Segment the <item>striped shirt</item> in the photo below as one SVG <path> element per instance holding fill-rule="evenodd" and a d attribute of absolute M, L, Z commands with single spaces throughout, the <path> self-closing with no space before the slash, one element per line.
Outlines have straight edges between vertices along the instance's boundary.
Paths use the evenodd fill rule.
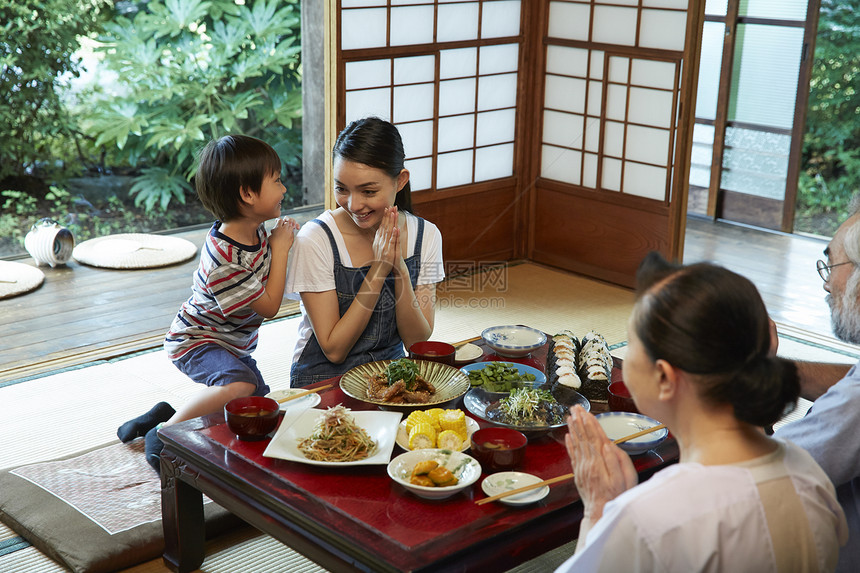
<path fill-rule="evenodd" d="M 219 232 L 221 222 L 216 222 L 208 234 L 201 251 L 200 261 L 195 275 L 190 298 L 182 305 L 165 338 L 164 347 L 170 359 L 175 360 L 200 345 L 210 343 L 219 344 L 240 357 L 249 355 L 256 347 L 259 328 L 264 318 L 251 310 L 249 305 L 264 294 L 270 266 L 271 256 L 264 224 L 257 229 L 258 244 L 253 246 L 241 245 Z"/>

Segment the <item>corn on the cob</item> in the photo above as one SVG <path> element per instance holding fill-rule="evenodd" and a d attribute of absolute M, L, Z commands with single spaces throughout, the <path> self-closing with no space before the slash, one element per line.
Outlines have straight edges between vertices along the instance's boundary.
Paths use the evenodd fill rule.
<path fill-rule="evenodd" d="M 442 408 L 433 408 L 425 411 L 430 417 L 433 420 L 433 424 L 437 431 L 441 431 L 441 425 L 440 427 L 439 419 L 441 415 L 444 411 Z"/>
<path fill-rule="evenodd" d="M 443 449 L 447 449 L 455 451 L 459 451 L 462 447 L 463 443 L 463 438 L 456 432 L 452 430 L 443 430 L 437 437 L 437 447 Z"/>
<path fill-rule="evenodd" d="M 434 425 L 431 417 L 426 411 L 420 410 L 414 410 L 406 419 L 406 429 L 408 434 L 417 423 L 426 423 L 432 426 Z"/>
<path fill-rule="evenodd" d="M 411 450 L 433 448 L 436 446 L 436 436 L 437 432 L 431 424 L 423 423 L 416 423 L 409 433 L 409 447 Z"/>
<path fill-rule="evenodd" d="M 450 430 L 455 432 L 460 436 L 461 440 L 465 440 L 468 436 L 464 411 L 457 409 L 446 410 L 440 415 L 439 420 L 440 426 L 442 430 Z"/>

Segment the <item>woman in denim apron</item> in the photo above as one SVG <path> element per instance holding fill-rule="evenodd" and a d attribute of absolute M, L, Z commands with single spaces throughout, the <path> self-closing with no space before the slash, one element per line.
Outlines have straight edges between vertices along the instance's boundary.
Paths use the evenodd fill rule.
<path fill-rule="evenodd" d="M 404 347 L 429 338 L 433 329 L 435 309 L 435 283 L 443 277 L 441 266 L 441 239 L 435 226 L 406 212 L 411 208 L 409 173 L 405 168 L 402 142 L 396 128 L 388 122 L 375 118 L 365 118 L 351 123 L 338 137 L 333 150 L 334 191 L 338 208 L 307 224 L 297 239 L 298 250 L 291 272 L 290 284 L 296 286 L 302 300 L 304 316 L 300 332 L 312 329 L 311 335 L 299 342 L 305 346 L 295 353 L 291 373 L 291 386 L 298 387 L 340 375 L 360 364 L 404 356 Z M 304 276 L 319 274 L 320 249 L 332 249 L 334 285 L 326 274 L 326 284 L 334 287 L 323 290 L 303 290 Z M 429 232 L 438 268 L 430 284 L 418 284 L 422 265 L 422 251 Z M 343 259 L 337 241 L 341 237 L 350 260 L 348 265 Z M 411 256 L 406 245 L 412 242 L 415 246 Z"/>

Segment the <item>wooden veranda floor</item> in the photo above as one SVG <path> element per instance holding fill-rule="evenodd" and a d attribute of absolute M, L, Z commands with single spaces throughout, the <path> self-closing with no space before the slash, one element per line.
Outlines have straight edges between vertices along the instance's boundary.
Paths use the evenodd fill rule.
<path fill-rule="evenodd" d="M 0 301 L 0 383 L 101 359 L 105 359 L 160 346 L 163 337 L 179 306 L 188 297 L 191 277 L 197 263 L 197 257 L 182 264 L 150 270 L 122 271 L 93 268 L 71 261 L 67 266 L 55 268 L 42 267 L 46 277 L 43 285 L 32 293 Z M 830 336 L 829 310 L 824 302 L 824 291 L 814 265 L 826 245 L 825 240 L 765 232 L 729 224 L 689 219 L 685 250 L 685 262 L 708 260 L 717 262 L 750 278 L 759 288 L 772 316 L 776 321 L 824 336 Z M 176 235 L 201 245 L 208 228 L 183 231 Z M 296 311 L 296 303 L 287 303 L 281 308 L 282 315 Z M 32 259 L 20 259 L 33 265 Z"/>

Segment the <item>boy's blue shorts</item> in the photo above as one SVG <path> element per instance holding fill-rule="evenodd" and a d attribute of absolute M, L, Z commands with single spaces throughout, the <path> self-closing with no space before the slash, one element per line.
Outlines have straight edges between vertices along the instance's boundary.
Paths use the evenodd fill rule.
<path fill-rule="evenodd" d="M 181 357 L 173 361 L 177 368 L 194 381 L 209 386 L 223 386 L 236 382 L 256 383 L 256 388 L 253 395 L 263 396 L 269 393 L 270 389 L 256 365 L 255 361 L 251 356 L 239 357 L 218 344 L 212 343 L 206 343 L 188 352 Z"/>

